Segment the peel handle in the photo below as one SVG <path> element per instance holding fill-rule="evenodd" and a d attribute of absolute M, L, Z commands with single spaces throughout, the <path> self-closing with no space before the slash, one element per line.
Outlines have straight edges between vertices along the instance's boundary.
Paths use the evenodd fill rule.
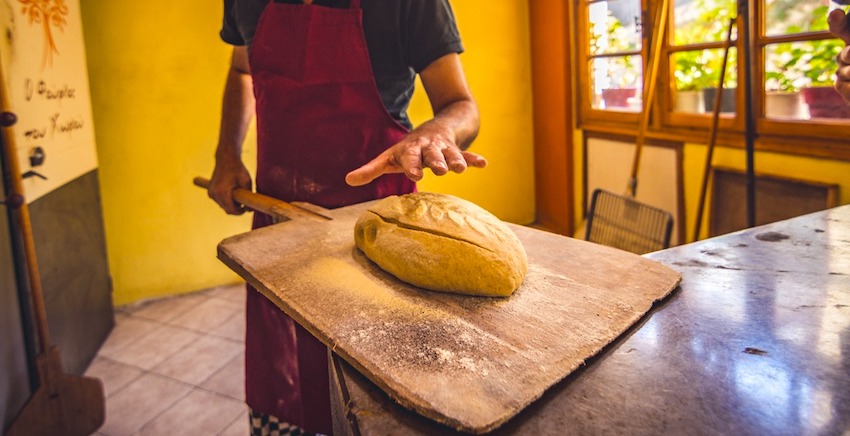
<path fill-rule="evenodd" d="M 233 200 L 251 210 L 269 215 L 279 221 L 282 221 L 302 217 L 314 219 L 317 218 L 303 209 L 281 200 L 241 188 L 238 188 L 233 191 Z M 193 182 L 196 186 L 207 189 L 209 185 L 209 179 L 201 177 L 194 177 Z"/>

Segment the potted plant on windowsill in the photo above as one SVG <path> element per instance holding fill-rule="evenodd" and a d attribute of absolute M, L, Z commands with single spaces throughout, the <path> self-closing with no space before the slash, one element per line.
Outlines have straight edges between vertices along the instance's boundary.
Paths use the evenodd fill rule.
<path fill-rule="evenodd" d="M 605 103 L 605 108 L 610 108 L 621 107 L 623 108 L 631 106 L 629 100 L 634 98 L 637 93 L 637 87 L 627 87 L 625 88 L 606 88 L 602 90 L 602 99 Z"/>
<path fill-rule="evenodd" d="M 705 49 L 703 50 L 683 51 L 675 54 L 675 68 L 674 72 L 677 88 L 676 109 L 684 112 L 709 113 L 713 111 L 716 93 L 720 86 L 719 82 L 724 53 L 722 49 Z M 688 45 L 707 41 L 716 42 L 726 40 L 730 18 L 736 15 L 737 3 L 732 0 L 695 0 L 682 6 L 682 16 L 687 17 L 674 31 L 675 45 Z M 724 90 L 721 112 L 735 112 L 736 60 L 735 53 L 731 51 L 727 63 L 727 70 L 723 86 Z M 701 102 L 702 106 L 696 109 L 690 106 L 689 101 Z M 703 95 L 697 97 L 692 94 L 698 91 Z"/>
<path fill-rule="evenodd" d="M 795 92 L 799 92 L 802 102 L 796 118 L 806 118 L 806 108 L 810 118 L 850 118 L 850 107 L 834 89 L 833 84 L 837 66 L 835 59 L 843 47 L 843 43 L 837 39 L 819 40 L 777 44 L 773 50 L 766 74 L 766 90 L 775 92 L 768 92 L 766 98 L 766 116 L 773 115 L 779 106 L 774 105 L 776 97 L 783 94 L 785 99 L 792 99 Z M 806 24 L 807 28 L 792 26 L 786 29 L 791 32 L 801 32 L 809 28 L 816 29 L 826 28 L 826 18 L 828 14 L 828 6 L 817 6 L 810 15 L 814 19 Z"/>
<path fill-rule="evenodd" d="M 767 57 L 768 62 L 765 74 L 765 116 L 769 118 L 789 118 L 796 119 L 805 118 L 803 105 L 800 96 L 800 88 L 808 81 L 798 67 L 799 60 L 803 53 L 803 49 L 795 46 L 791 43 L 779 43 L 774 46 Z"/>
<path fill-rule="evenodd" d="M 602 89 L 602 98 L 605 103 L 606 108 L 631 108 L 634 104 L 634 100 L 637 96 L 637 70 L 634 64 L 632 57 L 628 56 L 622 57 L 614 57 L 609 59 L 608 70 L 609 87 Z"/>
<path fill-rule="evenodd" d="M 717 91 L 720 87 L 720 78 L 723 65 L 723 59 L 724 51 L 719 50 L 706 50 L 703 54 L 703 67 L 705 70 L 704 79 L 705 85 L 703 89 L 704 109 L 706 113 L 713 113 Z M 726 70 L 722 90 L 723 94 L 720 109 L 720 113 L 734 113 L 736 109 L 737 62 L 734 52 L 730 51 L 727 61 Z"/>
<path fill-rule="evenodd" d="M 838 93 L 833 88 L 835 73 L 837 66 L 835 60 L 843 45 L 839 40 L 835 39 L 817 41 L 808 43 L 811 47 L 810 53 L 804 54 L 800 59 L 803 69 L 803 74 L 808 80 L 808 84 L 801 89 L 802 100 L 808 105 L 809 113 L 812 118 L 850 118 L 850 107 Z"/>
<path fill-rule="evenodd" d="M 843 46 L 837 39 L 778 44 L 772 55 L 774 61 L 765 74 L 767 94 L 766 92 L 765 112 L 768 117 L 783 117 L 806 118 L 806 111 L 811 118 L 850 118 L 850 107 L 834 89 L 833 84 L 836 65 L 835 58 Z M 795 100 L 800 107 L 792 107 Z"/>
<path fill-rule="evenodd" d="M 707 85 L 707 78 L 699 56 L 700 52 L 694 51 L 675 53 L 675 69 L 673 73 L 676 85 L 676 89 L 674 110 L 678 112 L 693 113 L 704 113 L 704 97 L 703 90 Z"/>
<path fill-rule="evenodd" d="M 736 110 L 736 91 L 735 80 L 727 79 L 724 83 L 720 113 L 734 113 Z M 716 86 L 707 87 L 703 90 L 704 108 L 705 112 L 713 112 L 718 87 Z M 715 83 L 719 82 L 719 77 L 715 82 Z M 727 77 L 729 77 L 729 73 L 727 71 Z"/>
<path fill-rule="evenodd" d="M 599 64 L 594 66 L 605 72 L 605 80 L 601 90 L 601 99 L 604 103 L 605 108 L 633 108 L 638 89 L 637 84 L 637 67 L 633 56 L 624 55 L 599 58 Z M 606 20 L 604 33 L 591 35 L 591 52 L 596 53 L 605 53 L 612 54 L 632 51 L 637 48 L 636 39 L 630 36 L 629 32 L 615 16 L 609 11 Z"/>
<path fill-rule="evenodd" d="M 804 110 L 800 96 L 800 92 L 796 91 L 780 90 L 768 90 L 765 95 L 765 116 L 769 118 L 786 118 L 797 119 L 804 118 Z"/>

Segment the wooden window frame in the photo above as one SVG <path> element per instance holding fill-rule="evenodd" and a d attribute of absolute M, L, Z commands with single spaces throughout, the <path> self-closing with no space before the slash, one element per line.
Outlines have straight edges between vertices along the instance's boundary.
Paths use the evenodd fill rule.
<path fill-rule="evenodd" d="M 850 119 L 785 120 L 770 119 L 764 116 L 765 95 L 764 82 L 765 47 L 778 42 L 793 41 L 806 41 L 822 39 L 829 32 L 821 31 L 801 34 L 768 36 L 764 34 L 765 21 L 764 0 L 744 0 L 749 8 L 748 21 L 738 19 L 736 23 L 738 37 L 734 42 L 738 64 L 736 99 L 737 112 L 733 115 L 721 115 L 717 137 L 717 145 L 744 149 L 745 143 L 744 85 L 746 80 L 751 80 L 753 92 L 752 100 L 756 132 L 755 150 L 850 161 Z M 582 0 L 577 3 L 570 20 L 576 27 L 574 59 L 576 83 L 575 103 L 577 108 L 576 127 L 593 132 L 635 136 L 637 132 L 640 113 L 591 108 L 592 87 L 589 75 L 590 50 L 587 14 L 589 5 L 603 0 Z M 645 133 L 646 138 L 701 143 L 708 143 L 712 114 L 692 114 L 672 112 L 672 105 L 675 89 L 670 58 L 675 52 L 708 48 L 723 48 L 725 41 L 672 47 L 669 31 L 668 37 L 663 44 L 659 80 L 668 82 L 668 86 L 659 86 L 653 106 L 649 128 Z M 643 16 L 643 33 L 640 54 L 646 71 L 653 19 L 651 15 L 656 9 L 658 0 L 640 0 Z M 743 26 L 749 26 L 751 38 L 751 78 L 745 77 L 744 52 L 742 45 Z M 674 1 L 670 0 L 669 24 L 668 29 L 672 27 Z"/>
<path fill-rule="evenodd" d="M 595 58 L 631 55 L 641 56 L 642 68 L 641 80 L 643 80 L 643 73 L 646 69 L 646 55 L 649 44 L 648 35 L 652 35 L 648 31 L 651 27 L 646 14 L 648 0 L 635 0 L 640 3 L 642 11 L 642 25 L 641 46 L 640 50 L 600 55 L 591 55 L 589 37 L 588 20 L 579 18 L 588 16 L 588 5 L 608 0 L 579 0 L 575 9 L 577 19 L 573 20 L 577 27 L 576 38 L 577 43 L 576 58 L 576 73 L 578 84 L 585 84 L 576 88 L 580 91 L 575 93 L 579 108 L 578 119 L 580 125 L 633 125 L 637 127 L 640 116 L 640 112 L 610 109 L 596 109 L 592 107 L 592 87 L 589 75 L 590 69 L 590 63 Z"/>

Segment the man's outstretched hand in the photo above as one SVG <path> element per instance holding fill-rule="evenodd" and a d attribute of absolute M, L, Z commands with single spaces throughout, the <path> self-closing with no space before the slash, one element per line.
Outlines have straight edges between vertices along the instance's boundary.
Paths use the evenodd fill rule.
<path fill-rule="evenodd" d="M 462 173 L 467 167 L 484 168 L 487 164 L 487 159 L 477 154 L 462 150 L 456 145 L 452 130 L 440 127 L 436 122 L 432 124 L 424 124 L 402 140 L 385 151 L 371 161 L 347 174 L 345 180 L 350 186 L 359 186 L 367 184 L 384 174 L 403 173 L 411 180 L 416 182 L 422 179 L 424 167 L 430 168 L 435 175 L 443 175 L 449 172 Z"/>

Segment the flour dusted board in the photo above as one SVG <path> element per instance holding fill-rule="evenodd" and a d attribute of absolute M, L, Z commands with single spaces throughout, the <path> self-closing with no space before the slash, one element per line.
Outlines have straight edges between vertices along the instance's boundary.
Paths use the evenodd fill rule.
<path fill-rule="evenodd" d="M 23 173 L 31 169 L 48 178 L 28 177 L 24 179 L 25 197 L 30 203 L 61 186 L 96 168 L 97 163 L 82 25 L 78 0 L 3 0 L 0 4 L 0 17 L 4 37 L 0 43 L 0 53 L 5 73 L 5 83 L 0 84 L 7 88 L 12 111 L 17 115 L 18 121 L 14 128 L 18 159 Z M 45 156 L 43 165 L 32 167 L 29 158 L 36 147 L 41 147 Z"/>
<path fill-rule="evenodd" d="M 529 273 L 520 289 L 510 298 L 496 299 L 435 293 L 408 286 L 382 271 L 354 247 L 353 225 L 368 203 L 330 211 L 333 221 L 293 220 L 229 238 L 219 244 L 219 258 L 405 407 L 457 429 L 480 433 L 501 425 L 621 334 L 677 286 L 681 275 L 663 265 L 630 253 L 511 224 L 529 254 Z"/>

